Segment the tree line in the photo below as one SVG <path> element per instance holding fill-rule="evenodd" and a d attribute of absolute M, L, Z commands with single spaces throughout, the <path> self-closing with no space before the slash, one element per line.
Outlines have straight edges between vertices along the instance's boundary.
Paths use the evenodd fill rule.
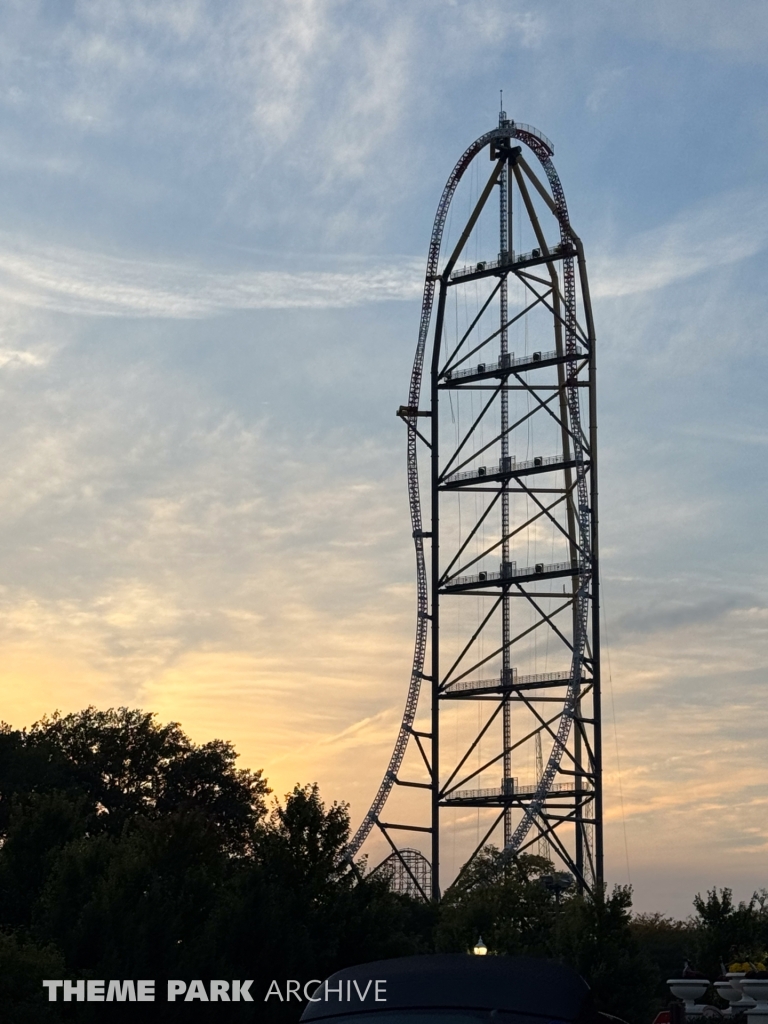
<path fill-rule="evenodd" d="M 634 1024 L 648 1024 L 667 999 L 665 979 L 679 972 L 686 958 L 715 977 L 724 957 L 747 959 L 768 947 L 768 907 L 764 891 L 738 907 L 727 889 L 696 897 L 693 916 L 683 923 L 658 915 L 631 915 L 631 888 L 619 886 L 593 900 L 546 885 L 553 865 L 534 855 L 507 862 L 489 846 L 436 907 L 389 891 L 386 880 L 368 872 L 363 861 L 353 871 L 342 856 L 350 831 L 348 808 L 343 803 L 324 804 L 316 785 L 298 786 L 278 803 L 261 772 L 238 768 L 232 744 L 219 740 L 195 745 L 177 723 L 162 724 L 141 709 L 86 709 L 71 715 L 54 714 L 23 730 L 0 725 L 0 1007 L 8 1024 L 56 1021 L 137 1020 L 137 1007 L 126 1004 L 49 1003 L 42 978 L 97 979 L 252 979 L 256 1003 L 204 1004 L 143 1004 L 140 1020 L 297 1021 L 299 1005 L 260 1001 L 274 979 L 308 981 L 352 964 L 412 954 L 469 951 L 481 934 L 492 952 L 548 956 L 574 965 L 593 986 L 599 1007 Z"/>

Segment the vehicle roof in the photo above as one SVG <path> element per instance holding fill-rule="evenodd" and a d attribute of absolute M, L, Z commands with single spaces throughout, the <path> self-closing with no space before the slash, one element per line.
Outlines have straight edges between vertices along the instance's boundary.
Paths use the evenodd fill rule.
<path fill-rule="evenodd" d="M 347 1013 L 412 1008 L 494 1009 L 568 1022 L 575 1021 L 591 1007 L 591 992 L 585 981 L 571 968 L 546 960 L 529 957 L 488 956 L 484 957 L 458 954 L 416 956 L 375 962 L 351 967 L 333 974 L 325 983 L 331 991 L 331 998 L 308 1004 L 300 1020 L 312 1021 Z M 364 1002 L 356 994 L 364 991 L 368 981 L 386 980 L 386 1002 L 374 1002 L 374 987 L 370 987 Z M 352 1000 L 334 998 L 333 992 L 341 981 L 345 997 L 349 980 Z M 315 994 L 322 996 L 325 990 L 318 989 Z"/>

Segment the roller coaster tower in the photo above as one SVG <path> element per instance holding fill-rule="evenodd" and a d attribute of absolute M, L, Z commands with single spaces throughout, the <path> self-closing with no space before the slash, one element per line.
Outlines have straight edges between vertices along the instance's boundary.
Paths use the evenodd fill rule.
<path fill-rule="evenodd" d="M 441 841 L 449 828 L 461 830 L 465 869 L 490 842 L 511 856 L 544 850 L 569 872 L 580 891 L 593 892 L 603 881 L 595 338 L 583 246 L 570 224 L 564 193 L 552 162 L 553 146 L 537 129 L 507 119 L 503 111 L 497 127 L 478 138 L 456 163 L 439 202 L 430 242 L 418 339 L 407 404 L 398 411 L 407 428 L 408 486 L 417 572 L 417 625 L 412 673 L 401 727 L 382 783 L 347 852 L 352 859 L 375 828 L 388 842 L 390 877 L 425 899 L 440 899 Z M 382 814 L 397 789 L 411 796 L 404 811 Z M 397 844 L 402 833 L 426 844 L 424 850 Z M 490 154 L 490 176 L 483 171 L 483 153 Z M 471 843 L 468 819 L 477 819 Z"/>

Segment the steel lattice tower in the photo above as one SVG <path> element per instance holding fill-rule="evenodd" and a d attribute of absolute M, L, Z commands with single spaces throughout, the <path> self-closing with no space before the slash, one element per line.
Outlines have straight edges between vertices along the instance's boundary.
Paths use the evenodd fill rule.
<path fill-rule="evenodd" d="M 352 859 L 375 826 L 384 835 L 413 892 L 439 900 L 444 809 L 476 808 L 486 819 L 465 867 L 492 841 L 510 856 L 547 849 L 573 876 L 580 890 L 592 892 L 603 883 L 595 337 L 583 246 L 570 224 L 564 193 L 552 162 L 553 146 L 537 129 L 508 120 L 502 111 L 498 127 L 480 137 L 465 151 L 449 178 L 439 204 L 431 238 L 417 347 L 407 404 L 398 410 L 407 427 L 409 497 L 417 567 L 417 630 L 412 672 L 403 720 L 387 772 L 372 805 L 346 852 Z M 409 814 L 423 814 L 422 822 L 385 821 L 381 813 L 396 786 L 429 797 L 429 807 L 412 803 Z M 399 846 L 393 836 L 402 832 L 429 836 L 430 887 L 413 869 L 413 849 Z M 455 210 L 461 181 L 475 183 L 465 218 Z M 420 478 L 429 477 L 428 526 L 423 523 Z M 427 722 L 416 725 L 422 688 L 431 697 Z M 455 750 L 442 737 L 445 715 L 453 715 Z M 480 156 L 490 153 L 491 171 L 481 188 Z M 535 156 L 543 176 L 524 157 L 523 145 Z"/>

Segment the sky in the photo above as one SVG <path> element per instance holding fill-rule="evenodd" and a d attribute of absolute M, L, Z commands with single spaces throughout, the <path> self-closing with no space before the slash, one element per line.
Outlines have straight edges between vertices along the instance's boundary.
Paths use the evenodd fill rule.
<path fill-rule="evenodd" d="M 231 739 L 245 766 L 263 769 L 277 795 L 316 779 L 326 800 L 348 800 L 354 825 L 363 817 L 389 758 L 407 688 L 414 632 L 415 588 L 405 477 L 405 432 L 394 411 L 407 397 L 429 232 L 442 186 L 461 151 L 497 121 L 501 88 L 507 113 L 552 138 L 573 225 L 585 243 L 597 324 L 605 667 L 606 852 L 608 881 L 633 885 L 636 910 L 688 915 L 695 892 L 728 884 L 741 899 L 767 884 L 768 626 L 766 355 L 768 212 L 768 9 L 762 2 L 543 0 L 227 0 L 5 0 L 0 15 L 0 718 L 19 728 L 52 711 L 128 704 L 180 722 L 194 740 Z"/>

